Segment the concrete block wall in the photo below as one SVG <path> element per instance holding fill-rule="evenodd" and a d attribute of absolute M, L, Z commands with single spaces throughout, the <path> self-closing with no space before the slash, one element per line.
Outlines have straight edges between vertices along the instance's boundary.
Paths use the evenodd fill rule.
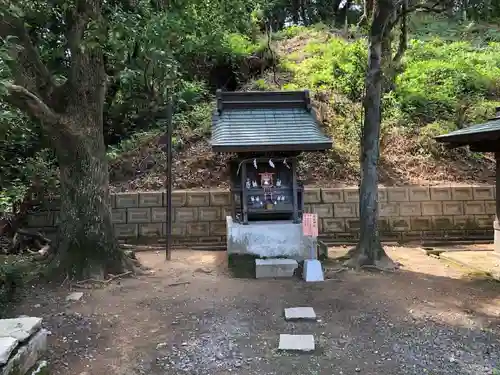
<path fill-rule="evenodd" d="M 493 238 L 492 228 L 495 212 L 495 186 L 476 185 L 472 186 L 435 186 L 381 187 L 379 191 L 379 207 L 380 211 L 379 228 L 383 239 L 396 241 L 434 239 Z M 220 190 L 188 190 L 173 192 L 172 200 L 173 212 L 173 232 L 178 242 L 225 242 L 226 228 L 225 217 L 230 214 L 230 196 L 228 191 Z M 117 236 L 122 239 L 159 238 L 166 236 L 166 198 L 164 192 L 134 192 L 114 194 L 111 198 L 114 228 Z M 318 213 L 320 235 L 339 242 L 357 240 L 359 232 L 359 199 L 357 186 L 344 188 L 307 188 L 305 192 L 305 211 Z M 48 210 L 34 214 L 29 217 L 29 226 L 43 229 L 47 231 L 54 230 L 57 223 L 57 209 L 53 206 Z"/>

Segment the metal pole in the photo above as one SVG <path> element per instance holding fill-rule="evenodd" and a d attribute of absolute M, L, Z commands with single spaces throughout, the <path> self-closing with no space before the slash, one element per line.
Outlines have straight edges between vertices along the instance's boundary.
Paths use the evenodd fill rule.
<path fill-rule="evenodd" d="M 167 120 L 166 124 L 167 128 L 167 140 L 166 138 L 167 146 L 167 154 L 166 177 L 166 203 L 165 201 L 166 209 L 166 260 L 171 260 L 172 229 L 172 160 L 172 138 L 173 126 L 172 122 L 173 108 L 172 100 L 170 97 L 167 104 Z"/>

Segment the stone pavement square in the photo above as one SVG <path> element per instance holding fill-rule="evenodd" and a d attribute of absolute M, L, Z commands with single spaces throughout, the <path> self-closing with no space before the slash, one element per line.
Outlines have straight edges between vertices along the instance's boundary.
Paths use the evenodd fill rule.
<path fill-rule="evenodd" d="M 292 308 L 285 308 L 285 319 L 290 321 L 295 320 L 316 320 L 316 315 L 314 309 L 311 307 L 294 307 Z"/>
<path fill-rule="evenodd" d="M 307 352 L 311 352 L 315 350 L 315 344 L 313 335 L 298 335 L 284 334 L 280 334 L 279 345 L 278 349 L 286 351 Z"/>

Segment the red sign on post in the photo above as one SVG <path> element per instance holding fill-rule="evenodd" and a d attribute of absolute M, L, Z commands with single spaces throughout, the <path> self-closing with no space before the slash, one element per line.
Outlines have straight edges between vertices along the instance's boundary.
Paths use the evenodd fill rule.
<path fill-rule="evenodd" d="M 314 237 L 318 237 L 318 218 L 317 214 L 305 213 L 304 212 L 302 220 L 303 228 L 303 234 L 306 236 Z"/>

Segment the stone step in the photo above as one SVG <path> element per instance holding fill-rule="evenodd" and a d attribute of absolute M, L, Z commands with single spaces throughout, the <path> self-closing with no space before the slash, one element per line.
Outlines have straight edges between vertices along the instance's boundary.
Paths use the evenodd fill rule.
<path fill-rule="evenodd" d="M 315 349 L 315 343 L 314 336 L 309 334 L 307 335 L 280 334 L 278 351 L 279 350 L 295 352 L 313 352 Z"/>
<path fill-rule="evenodd" d="M 316 314 L 313 308 L 311 307 L 295 307 L 291 308 L 285 308 L 285 319 L 288 321 L 302 320 L 309 321 L 316 321 Z"/>
<path fill-rule="evenodd" d="M 293 276 L 295 271 L 298 267 L 298 261 L 291 259 L 272 258 L 268 259 L 255 259 L 256 271 L 256 278 L 285 278 Z"/>

